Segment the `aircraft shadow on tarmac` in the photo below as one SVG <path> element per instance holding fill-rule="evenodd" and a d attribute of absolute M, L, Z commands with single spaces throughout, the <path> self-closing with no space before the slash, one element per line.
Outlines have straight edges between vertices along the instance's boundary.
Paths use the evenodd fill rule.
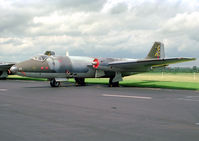
<path fill-rule="evenodd" d="M 91 83 L 87 84 L 85 85 L 87 86 L 76 86 L 75 83 L 69 82 L 62 82 L 60 86 L 61 87 L 51 87 L 47 84 L 48 85 L 42 85 L 42 86 L 38 84 L 38 86 L 33 86 L 23 87 L 26 88 L 36 88 L 34 89 L 41 88 L 50 88 L 54 89 L 65 88 L 69 87 L 67 88 L 79 87 L 81 88 L 86 87 L 84 88 L 89 87 L 94 87 L 92 86 L 100 87 L 109 88 L 108 85 L 104 84 L 96 84 L 98 83 L 94 84 L 89 84 Z"/>
<path fill-rule="evenodd" d="M 190 88 L 185 88 L 175 85 L 177 86 L 173 86 L 167 85 L 164 83 L 169 83 L 169 81 L 164 81 L 162 84 L 162 81 L 155 81 L 145 80 L 141 82 L 126 83 L 122 83 L 121 82 L 120 87 L 126 88 L 124 87 L 130 87 L 134 88 L 132 87 L 148 88 L 158 88 L 169 89 L 173 89 L 190 90 L 196 90 L 198 89 Z M 65 88 L 69 87 L 67 88 L 78 87 L 83 87 L 81 88 L 86 87 L 84 88 L 88 87 L 91 87 L 96 86 L 94 87 L 110 88 L 108 85 L 109 84 L 97 83 L 87 83 L 86 86 L 76 86 L 75 83 L 71 82 L 62 82 L 60 86 L 61 87 L 57 87 L 58 88 Z M 51 88 L 56 89 L 56 87 L 52 87 L 50 87 L 47 83 L 46 85 L 42 85 L 41 87 L 41 85 L 35 86 L 30 87 L 30 86 L 24 88 Z M 160 84 L 158 83 L 161 82 Z"/>

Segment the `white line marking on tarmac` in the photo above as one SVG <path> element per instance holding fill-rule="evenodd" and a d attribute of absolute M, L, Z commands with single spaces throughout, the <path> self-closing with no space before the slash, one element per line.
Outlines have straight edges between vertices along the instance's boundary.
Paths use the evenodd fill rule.
<path fill-rule="evenodd" d="M 183 98 L 178 98 L 178 100 L 190 101 L 194 101 L 199 102 L 199 96 L 187 96 Z"/>
<path fill-rule="evenodd" d="M 7 89 L 0 89 L 0 91 L 4 91 L 2 92 L 9 90 Z"/>
<path fill-rule="evenodd" d="M 116 95 L 106 94 L 102 94 L 102 96 L 109 97 L 115 97 L 124 98 L 128 98 L 141 99 L 147 99 L 148 100 L 153 98 L 151 97 L 147 97 L 135 96 L 121 95 Z"/>
<path fill-rule="evenodd" d="M 178 100 L 191 101 L 199 102 L 199 100 L 190 99 L 182 98 L 178 98 Z"/>
<path fill-rule="evenodd" d="M 198 126 L 199 126 L 199 123 L 194 123 Z"/>

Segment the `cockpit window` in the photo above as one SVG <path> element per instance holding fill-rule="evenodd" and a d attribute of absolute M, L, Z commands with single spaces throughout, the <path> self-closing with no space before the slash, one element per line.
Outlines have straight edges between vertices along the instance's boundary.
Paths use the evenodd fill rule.
<path fill-rule="evenodd" d="M 39 61 L 44 61 L 49 57 L 46 55 L 37 55 L 39 56 L 35 56 L 31 59 Z"/>

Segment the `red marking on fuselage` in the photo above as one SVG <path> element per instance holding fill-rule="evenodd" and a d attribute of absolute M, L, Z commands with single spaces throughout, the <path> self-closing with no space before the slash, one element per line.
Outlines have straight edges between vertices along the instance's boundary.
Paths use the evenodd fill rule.
<path fill-rule="evenodd" d="M 48 70 L 48 67 L 45 67 L 46 70 Z"/>
<path fill-rule="evenodd" d="M 97 69 L 99 66 L 99 60 L 96 58 L 92 61 L 96 63 L 97 64 L 93 65 L 94 66 L 92 67 Z"/>
<path fill-rule="evenodd" d="M 45 67 L 41 67 L 41 70 L 45 69 L 43 68 Z"/>
<path fill-rule="evenodd" d="M 66 72 L 67 74 L 71 74 L 70 73 L 67 69 Z"/>
<path fill-rule="evenodd" d="M 11 74 L 12 73 L 9 69 L 8 72 L 8 74 Z"/>
<path fill-rule="evenodd" d="M 22 71 L 21 72 L 25 77 L 26 75 L 26 73 Z"/>

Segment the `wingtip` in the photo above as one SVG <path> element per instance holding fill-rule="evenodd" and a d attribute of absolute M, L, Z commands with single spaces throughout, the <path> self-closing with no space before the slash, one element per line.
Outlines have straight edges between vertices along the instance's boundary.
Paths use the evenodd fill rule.
<path fill-rule="evenodd" d="M 191 61 L 196 60 L 196 58 L 188 58 L 190 57 L 186 58 Z"/>

